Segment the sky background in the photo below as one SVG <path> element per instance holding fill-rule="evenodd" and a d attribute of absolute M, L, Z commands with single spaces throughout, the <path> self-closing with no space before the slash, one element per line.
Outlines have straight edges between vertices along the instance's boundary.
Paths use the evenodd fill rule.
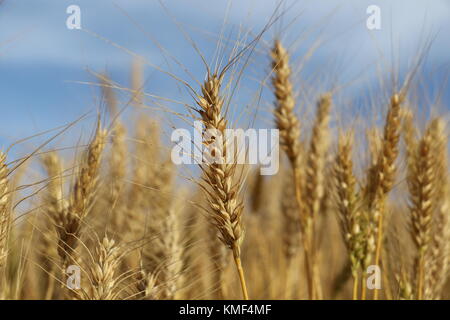
<path fill-rule="evenodd" d="M 107 72 L 113 80 L 126 87 L 130 86 L 131 54 L 110 44 L 116 43 L 145 58 L 148 63 L 144 68 L 145 92 L 178 99 L 190 98 L 174 80 L 158 71 L 154 66 L 171 70 L 197 88 L 197 84 L 173 61 L 178 60 L 199 82 L 204 78 L 205 70 L 198 55 L 187 40 L 186 33 L 192 38 L 208 60 L 212 61 L 215 47 L 224 19 L 226 34 L 233 40 L 241 38 L 244 33 L 256 35 L 270 19 L 278 2 L 274 0 L 177 0 L 163 1 L 165 8 L 157 0 L 5 0 L 0 6 L 0 147 L 5 147 L 19 139 L 63 125 L 76 119 L 86 112 L 95 110 L 101 105 L 99 87 L 76 82 L 96 81 L 88 71 Z M 450 69 L 450 0 L 444 0 L 370 0 L 315 0 L 287 2 L 281 8 L 287 9 L 282 19 L 264 34 L 253 55 L 238 95 L 254 95 L 259 86 L 259 82 L 269 70 L 267 46 L 277 33 L 293 51 L 293 60 L 298 62 L 318 39 L 324 40 L 301 72 L 304 79 L 323 77 L 322 89 L 331 89 L 335 80 L 352 84 L 345 87 L 346 99 L 356 99 L 363 89 L 375 86 L 379 81 L 379 66 L 383 77 L 388 77 L 393 60 L 399 61 L 399 74 L 411 67 L 425 40 L 434 39 L 420 77 L 429 96 L 442 93 L 444 106 L 450 107 L 449 86 L 445 81 Z M 376 31 L 366 29 L 366 7 L 377 4 L 381 8 L 382 28 Z M 69 30 L 66 26 L 66 8 L 73 3 L 81 8 L 81 30 Z M 70 132 L 76 137 L 89 128 L 88 122 L 82 122 Z M 131 95 L 118 91 L 118 99 L 125 104 Z M 244 98 L 243 105 L 252 105 L 252 98 Z M 169 54 L 162 54 L 155 43 L 160 44 Z"/>

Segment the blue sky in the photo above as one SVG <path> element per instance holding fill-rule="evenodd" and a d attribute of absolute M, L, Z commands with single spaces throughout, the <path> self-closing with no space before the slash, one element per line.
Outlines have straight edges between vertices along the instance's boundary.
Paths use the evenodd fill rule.
<path fill-rule="evenodd" d="M 165 67 L 164 56 L 151 39 L 156 40 L 200 80 L 204 77 L 204 69 L 198 56 L 182 32 L 189 34 L 208 59 L 212 59 L 216 42 L 215 38 L 220 32 L 225 15 L 227 19 L 225 31 L 235 40 L 239 30 L 251 30 L 254 35 L 267 23 L 278 1 L 273 0 L 179 0 L 163 1 L 167 12 L 157 0 L 6 0 L 0 7 L 0 109 L 0 146 L 4 146 L 18 139 L 59 126 L 74 120 L 87 111 L 94 110 L 99 106 L 99 89 L 76 81 L 94 81 L 87 68 L 99 72 L 107 70 L 114 80 L 128 87 L 131 59 L 128 53 L 93 35 L 97 34 L 142 56 L 153 65 Z M 254 76 L 262 76 L 268 71 L 267 60 L 263 53 L 265 41 L 270 41 L 282 25 L 288 28 L 281 33 L 287 44 L 296 45 L 298 39 L 302 39 L 292 57 L 299 60 L 319 36 L 324 40 L 303 71 L 302 77 L 307 78 L 318 73 L 327 74 L 328 70 L 341 80 L 347 82 L 364 75 L 349 91 L 349 95 L 357 95 L 361 87 L 378 81 L 375 71 L 378 64 L 385 59 L 386 71 L 392 62 L 392 53 L 400 62 L 401 68 L 407 68 L 417 55 L 421 42 L 430 35 L 434 37 L 433 45 L 426 60 L 424 81 L 432 90 L 444 92 L 445 101 L 450 105 L 449 87 L 442 84 L 449 71 L 450 55 L 450 1 L 446 0 L 380 0 L 316 0 L 312 1 L 295 1 L 282 20 L 264 35 L 244 83 L 243 94 L 259 87 Z M 147 65 L 144 70 L 146 81 L 145 92 L 170 97 L 176 89 L 176 82 Z M 382 29 L 369 32 L 366 27 L 366 8 L 373 4 L 381 7 Z M 88 31 L 66 29 L 66 8 L 73 4 L 80 6 L 82 28 Z M 196 85 L 176 64 L 172 63 L 173 72 Z M 129 96 L 119 92 L 119 98 L 124 104 Z M 84 129 L 83 123 L 74 130 Z M 293 2 L 286 1 L 285 8 Z"/>

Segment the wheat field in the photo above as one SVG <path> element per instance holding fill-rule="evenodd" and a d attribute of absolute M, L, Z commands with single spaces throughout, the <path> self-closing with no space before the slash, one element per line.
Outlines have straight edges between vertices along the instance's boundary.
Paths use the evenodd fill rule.
<path fill-rule="evenodd" d="M 376 120 L 370 112 L 353 113 L 342 107 L 349 98 L 342 98 L 341 82 L 327 86 L 314 80 L 306 85 L 297 80 L 298 61 L 291 59 L 296 49 L 277 32 L 270 32 L 284 14 L 282 10 L 276 12 L 259 34 L 245 33 L 239 41 L 216 40 L 222 63 L 208 63 L 211 57 L 203 57 L 200 47 L 193 59 L 204 59 L 203 78 L 197 81 L 180 79 L 171 70 L 149 65 L 133 56 L 129 84 L 121 86 L 106 73 L 95 73 L 96 81 L 89 84 L 98 90 L 99 106 L 89 114 L 50 131 L 50 138 L 19 157 L 6 146 L 0 154 L 0 299 L 152 300 L 199 299 L 333 299 L 378 300 L 449 299 L 450 200 L 448 157 L 448 108 L 437 103 L 424 106 L 418 102 L 419 86 L 421 58 L 426 54 L 418 51 L 417 63 L 396 79 L 375 92 L 365 101 L 367 110 L 376 105 Z M 217 142 L 216 135 L 206 140 L 205 129 L 213 130 L 219 135 L 232 128 L 250 129 L 255 118 L 265 127 L 279 130 L 279 171 L 273 175 L 260 175 L 260 166 L 222 161 L 179 166 L 172 161 L 170 132 L 180 124 L 192 131 L 194 120 L 203 125 L 201 147 L 208 148 Z M 189 94 L 185 101 L 155 95 L 144 84 L 143 74 L 151 68 L 172 78 L 174 92 L 181 87 Z M 257 97 L 259 88 L 250 93 L 238 84 L 242 75 L 251 77 L 263 74 L 256 82 L 269 95 L 263 110 L 233 103 L 236 94 Z M 71 127 L 81 122 L 89 123 L 89 132 L 78 141 L 80 133 Z M 218 157 L 223 160 L 232 152 L 222 140 Z M 57 144 L 61 134 L 74 136 L 72 145 Z M 259 64 L 255 56 L 265 57 L 266 65 Z M 170 102 L 181 105 L 182 109 L 170 109 Z M 33 137 L 22 137 L 30 145 Z M 118 98 L 126 93 L 127 102 Z"/>

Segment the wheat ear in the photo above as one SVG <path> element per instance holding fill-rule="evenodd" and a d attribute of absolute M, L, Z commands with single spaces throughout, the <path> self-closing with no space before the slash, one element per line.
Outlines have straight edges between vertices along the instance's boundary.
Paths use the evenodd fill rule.
<path fill-rule="evenodd" d="M 123 124 L 117 120 L 112 130 L 112 146 L 110 156 L 110 165 L 109 169 L 111 181 L 110 192 L 108 192 L 108 198 L 109 208 L 111 208 L 112 216 L 112 228 L 113 232 L 119 232 L 123 231 L 124 221 L 123 221 L 125 209 L 123 203 L 124 182 L 127 171 L 127 147 L 125 142 L 126 134 L 126 130 Z"/>
<path fill-rule="evenodd" d="M 120 282 L 120 276 L 117 275 L 117 271 L 121 262 L 123 255 L 121 247 L 115 244 L 114 240 L 104 237 L 102 241 L 99 241 L 95 249 L 92 263 L 88 266 L 90 286 L 88 291 L 82 291 L 79 295 L 80 298 L 86 300 L 117 300 L 119 291 L 117 287 Z"/>
<path fill-rule="evenodd" d="M 56 235 L 54 228 L 51 224 L 57 216 L 67 208 L 67 202 L 63 197 L 63 183 L 61 159 L 56 152 L 51 152 L 43 156 L 42 161 L 43 166 L 46 173 L 49 178 L 49 182 L 47 188 L 44 199 L 46 205 L 45 207 L 48 219 L 45 220 L 45 229 L 42 235 L 41 244 L 43 253 L 42 256 L 43 263 L 47 268 L 47 283 L 46 300 L 51 299 L 53 295 L 55 278 L 54 275 L 54 264 L 52 260 L 53 257 L 57 256 L 57 248 L 55 245 L 54 240 Z"/>
<path fill-rule="evenodd" d="M 212 222 L 220 233 L 219 238 L 225 246 L 232 250 L 235 264 L 237 269 L 244 299 L 248 299 L 247 289 L 241 261 L 241 243 L 243 239 L 242 213 L 244 205 L 240 195 L 240 182 L 233 181 L 237 178 L 236 171 L 236 163 L 228 163 L 228 152 L 233 152 L 233 150 L 227 150 L 227 142 L 225 138 L 225 130 L 227 127 L 227 122 L 222 113 L 222 108 L 225 100 L 220 96 L 220 92 L 223 76 L 218 76 L 215 74 L 208 74 L 207 78 L 201 88 L 201 95 L 197 96 L 197 105 L 201 108 L 196 110 L 200 115 L 205 128 L 209 133 L 213 133 L 213 137 L 204 142 L 209 149 L 211 155 L 221 158 L 213 163 L 204 164 L 200 165 L 203 175 L 203 179 L 206 185 L 204 189 L 206 193 L 210 209 L 209 215 Z M 212 143 L 217 138 L 216 143 Z M 214 149 L 215 144 L 218 148 Z M 205 141 L 208 138 L 204 136 Z"/>
<path fill-rule="evenodd" d="M 375 258 L 373 263 L 379 267 L 383 242 L 384 208 L 386 195 L 390 192 L 394 183 L 396 175 L 396 161 L 399 152 L 398 145 L 401 127 L 401 106 L 404 100 L 404 93 L 396 93 L 391 98 L 388 112 L 386 118 L 381 148 L 375 166 L 371 167 L 368 172 L 368 181 L 365 191 L 368 203 L 368 209 L 373 226 L 371 229 L 375 230 L 376 237 Z M 378 299 L 379 290 L 375 290 L 374 295 L 374 300 Z"/>
<path fill-rule="evenodd" d="M 275 98 L 275 123 L 280 132 L 280 145 L 286 153 L 290 161 L 291 165 L 295 168 L 299 165 L 300 155 L 300 124 L 297 116 L 294 111 L 295 105 L 295 99 L 293 91 L 293 87 L 291 81 L 291 68 L 289 64 L 289 54 L 277 39 L 271 52 L 273 73 L 272 82 Z"/>
<path fill-rule="evenodd" d="M 105 142 L 106 132 L 100 128 L 99 123 L 96 130 L 95 136 L 89 145 L 80 165 L 78 173 L 70 197 L 68 205 L 61 208 L 59 212 L 53 217 L 59 239 L 58 248 L 58 253 L 62 260 L 62 267 L 65 268 L 68 262 L 72 259 L 75 248 L 76 249 L 81 232 L 82 222 L 88 213 L 92 205 L 97 185 L 101 156 Z"/>
<path fill-rule="evenodd" d="M 306 234 L 306 217 L 303 211 L 304 207 L 302 197 L 302 184 L 303 174 L 300 165 L 300 123 L 298 118 L 294 111 L 295 107 L 295 100 L 291 78 L 291 68 L 289 62 L 289 54 L 280 41 L 276 40 L 271 51 L 273 75 L 272 82 L 275 98 L 275 125 L 279 131 L 280 139 L 280 145 L 288 157 L 293 173 L 293 180 L 295 188 L 295 197 L 301 224 L 302 234 Z M 301 238 L 304 243 L 304 259 L 308 289 L 308 294 L 310 299 L 314 299 L 316 292 L 313 276 L 311 257 L 311 252 L 304 236 Z"/>
<path fill-rule="evenodd" d="M 0 151 L 0 276 L 1 277 L 6 263 L 8 251 L 8 241 L 11 224 L 11 218 L 10 214 L 9 205 L 10 196 L 8 186 L 8 175 L 9 171 L 6 164 L 6 154 Z M 2 282 L 0 278 L 0 283 Z"/>
<path fill-rule="evenodd" d="M 166 235 L 163 239 L 163 241 L 166 253 L 166 258 L 164 262 L 164 289 L 161 295 L 166 299 L 177 299 L 179 296 L 180 283 L 182 283 L 182 263 L 183 247 L 180 226 L 181 228 L 180 219 L 180 208 L 170 208 L 162 230 Z"/>
<path fill-rule="evenodd" d="M 448 137 L 446 133 L 447 127 L 442 119 L 436 119 L 436 124 L 432 126 L 433 141 L 435 141 L 436 175 L 436 213 L 434 219 L 434 227 L 432 239 L 432 243 L 430 247 L 430 257 L 428 258 L 427 271 L 428 276 L 425 288 L 425 298 L 430 299 L 440 299 L 443 288 L 447 279 L 449 266 L 450 240 L 450 220 L 448 216 L 449 208 L 449 191 L 448 168 Z"/>
<path fill-rule="evenodd" d="M 440 122 L 434 119 L 429 125 L 423 137 L 418 144 L 412 160 L 409 161 L 408 174 L 408 186 L 410 194 L 411 230 L 411 234 L 415 245 L 417 249 L 417 255 L 414 263 L 416 278 L 416 298 L 420 300 L 424 298 L 426 273 L 425 267 L 426 259 L 431 242 L 431 236 L 433 217 L 433 212 L 436 206 L 436 192 L 439 187 L 437 184 L 438 165 L 436 159 L 438 159 L 436 152 L 436 137 L 434 134 Z"/>
<path fill-rule="evenodd" d="M 224 272 L 229 264 L 229 250 L 224 246 L 221 243 L 218 236 L 220 235 L 219 231 L 215 228 L 208 228 L 207 233 L 207 237 L 209 238 L 208 249 L 211 259 L 213 270 L 212 278 L 213 284 L 217 286 L 217 289 L 215 293 L 217 299 L 222 300 L 226 298 L 226 295 L 224 279 Z"/>
<path fill-rule="evenodd" d="M 282 220 L 280 234 L 281 232 L 284 256 L 286 260 L 286 274 L 284 284 L 284 290 L 286 299 L 291 299 L 293 294 L 292 289 L 292 272 L 295 271 L 294 266 L 294 262 L 297 255 L 301 248 L 301 237 L 302 231 L 298 206 L 295 197 L 295 187 L 293 183 L 292 170 L 284 170 L 283 175 L 281 198 L 280 200 L 281 204 L 281 208 Z"/>
<path fill-rule="evenodd" d="M 315 234 L 315 221 L 318 216 L 325 190 L 324 175 L 327 148 L 329 143 L 328 130 L 329 115 L 332 99 L 331 94 L 328 93 L 321 96 L 317 103 L 316 117 L 313 125 L 309 148 L 306 158 L 305 179 L 305 202 L 306 206 L 305 213 L 305 234 L 307 247 L 311 252 L 311 262 L 313 279 L 316 290 L 316 298 L 321 299 L 322 297 L 320 281 L 320 273 L 318 269 L 318 262 L 316 261 Z"/>
<path fill-rule="evenodd" d="M 281 202 L 282 218 L 283 218 L 282 227 L 283 232 L 282 237 L 284 254 L 287 260 L 289 265 L 301 246 L 301 236 L 300 217 L 298 213 L 298 208 L 297 203 L 295 200 L 295 188 L 292 183 L 292 175 L 291 171 L 284 174 L 282 196 Z"/>
<path fill-rule="evenodd" d="M 334 169 L 335 189 L 335 200 L 343 234 L 345 243 L 348 249 L 351 266 L 352 275 L 354 279 L 353 294 L 353 298 L 355 301 L 358 297 L 358 277 L 364 257 L 364 249 L 362 241 L 361 215 L 358 206 L 358 197 L 356 187 L 356 179 L 353 172 L 352 150 L 353 138 L 353 133 L 339 135 L 338 150 L 335 159 Z"/>

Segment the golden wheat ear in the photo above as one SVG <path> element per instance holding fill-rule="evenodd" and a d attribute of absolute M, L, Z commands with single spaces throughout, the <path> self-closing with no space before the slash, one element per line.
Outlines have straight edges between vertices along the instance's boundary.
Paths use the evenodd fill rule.
<path fill-rule="evenodd" d="M 445 135 L 443 131 L 443 121 L 440 119 L 435 119 L 430 122 L 424 135 L 416 145 L 414 153 L 410 154 L 407 179 L 410 195 L 411 231 L 411 235 L 417 250 L 414 265 L 414 269 L 416 273 L 415 289 L 416 293 L 416 298 L 420 300 L 429 295 L 431 288 L 426 285 L 430 283 L 425 280 L 434 274 L 429 274 L 427 268 L 431 264 L 427 260 L 433 252 L 432 240 L 433 218 L 440 202 L 445 195 L 446 182 L 441 180 L 440 174 L 446 174 L 442 171 L 446 169 L 446 160 L 444 165 L 443 159 L 446 159 L 446 149 L 442 147 L 442 141 L 445 141 Z M 438 237 L 445 236 L 445 229 Z M 440 251 L 442 247 L 439 245 L 434 248 Z M 440 253 L 434 252 L 434 254 L 440 255 Z M 436 244 L 441 243 L 439 240 Z"/>
<path fill-rule="evenodd" d="M 335 157 L 333 174 L 335 182 L 334 195 L 337 212 L 341 225 L 341 229 L 348 252 L 354 284 L 353 287 L 353 298 L 355 301 L 359 297 L 358 293 L 359 277 L 364 258 L 364 245 L 362 241 L 362 236 L 361 215 L 359 209 L 359 203 L 358 194 L 356 188 L 356 178 L 353 172 L 352 147 L 354 141 L 353 136 L 353 131 L 345 134 L 340 134 L 338 142 L 338 150 Z"/>
<path fill-rule="evenodd" d="M 119 299 L 119 295 L 120 291 L 118 287 L 120 278 L 118 274 L 119 266 L 123 257 L 123 251 L 121 247 L 116 244 L 114 240 L 105 237 L 97 242 L 93 256 L 92 261 L 88 266 L 89 280 L 88 284 L 89 288 L 78 293 L 77 298 L 85 300 L 114 300 Z"/>
<path fill-rule="evenodd" d="M 317 250 L 315 241 L 316 231 L 316 221 L 318 217 L 325 191 L 325 169 L 328 146 L 329 146 L 329 125 L 330 111 L 332 103 L 332 95 L 328 92 L 319 97 L 316 107 L 316 114 L 312 130 L 312 133 L 309 144 L 309 148 L 306 156 L 305 177 L 305 193 L 304 191 L 305 212 L 304 216 L 305 234 L 308 239 L 307 245 L 311 253 L 311 265 L 315 291 L 315 298 L 322 299 L 322 293 L 319 267 L 317 259 Z"/>
<path fill-rule="evenodd" d="M 385 206 L 386 198 L 393 186 L 396 178 L 397 170 L 397 166 L 396 162 L 399 154 L 399 143 L 401 128 L 401 107 L 405 99 L 405 93 L 394 93 L 390 100 L 389 107 L 384 127 L 384 131 L 379 153 L 376 159 L 375 164 L 368 169 L 368 174 L 367 183 L 364 191 L 367 205 L 367 213 L 369 216 L 369 226 L 365 229 L 368 231 L 367 237 L 367 257 L 371 256 L 374 250 L 374 264 L 380 267 L 384 235 L 383 231 L 385 222 Z M 376 239 L 375 249 L 373 250 L 371 241 L 374 235 Z M 378 299 L 380 289 L 374 291 L 374 300 Z"/>
<path fill-rule="evenodd" d="M 289 63 L 289 56 L 286 50 L 282 45 L 280 41 L 276 40 L 271 52 L 273 73 L 272 80 L 273 89 L 275 97 L 275 126 L 279 129 L 280 139 L 280 146 L 286 152 L 291 164 L 295 169 L 299 164 L 300 150 L 300 123 L 295 111 L 295 99 L 293 91 L 293 86 L 291 80 L 291 67 Z"/>
<path fill-rule="evenodd" d="M 447 127 L 442 118 L 434 119 L 437 123 L 433 126 L 433 141 L 435 141 L 436 169 L 436 210 L 434 217 L 434 223 L 432 235 L 432 242 L 429 255 L 426 259 L 426 263 L 427 275 L 424 295 L 426 299 L 440 299 L 443 294 L 443 289 L 446 284 L 449 266 L 450 246 L 450 220 L 448 215 L 450 194 L 448 171 L 448 140 Z"/>
<path fill-rule="evenodd" d="M 127 172 L 127 167 L 128 161 L 126 139 L 126 127 L 119 121 L 117 119 L 112 129 L 112 142 L 109 157 L 109 187 L 105 190 L 108 203 L 108 208 L 110 213 L 108 222 L 110 226 L 109 228 L 112 234 L 117 235 L 115 236 L 121 235 L 124 230 L 125 220 L 124 222 L 126 208 L 124 204 L 125 183 Z"/>
<path fill-rule="evenodd" d="M 60 202 L 54 209 L 59 211 L 52 213 L 51 218 L 56 230 L 58 241 L 57 251 L 61 261 L 60 268 L 65 278 L 65 271 L 68 265 L 78 263 L 75 251 L 78 246 L 83 226 L 84 221 L 92 207 L 96 192 L 99 176 L 99 170 L 103 148 L 104 148 L 106 136 L 106 131 L 102 129 L 98 125 L 94 136 L 83 156 L 78 171 L 68 203 Z"/>
<path fill-rule="evenodd" d="M 58 293 L 55 284 L 55 261 L 58 256 L 56 243 L 57 239 L 54 222 L 57 216 L 67 208 L 67 201 L 64 197 L 64 190 L 63 167 L 61 157 L 55 152 L 45 153 L 41 160 L 44 169 L 49 180 L 44 197 L 44 202 L 45 218 L 42 222 L 42 233 L 40 240 L 41 253 L 40 258 L 41 266 L 45 267 L 45 280 L 46 286 L 44 295 L 46 300 L 50 299 Z"/>
<path fill-rule="evenodd" d="M 248 299 L 247 288 L 241 261 L 241 243 L 243 239 L 243 234 L 242 215 L 244 206 L 242 198 L 240 195 L 240 186 L 242 182 L 237 174 L 237 163 L 228 163 L 228 152 L 234 152 L 231 150 L 227 150 L 227 140 L 222 139 L 220 160 L 215 163 L 201 165 L 204 183 L 203 186 L 206 194 L 210 209 L 208 213 L 211 222 L 217 229 L 219 233 L 219 238 L 226 247 L 232 250 L 235 264 L 237 269 L 244 299 Z M 223 77 L 219 77 L 214 74 L 208 76 L 201 88 L 201 94 L 197 98 L 197 103 L 200 108 L 196 111 L 200 114 L 205 130 L 212 130 L 220 133 L 225 138 L 225 130 L 227 127 L 227 121 L 223 115 L 223 109 L 224 99 L 220 94 Z M 204 143 L 208 146 L 212 141 L 205 141 Z"/>
<path fill-rule="evenodd" d="M 314 280 L 311 245 L 309 243 L 310 239 L 310 235 L 306 235 L 308 232 L 305 211 L 305 206 L 303 193 L 307 191 L 302 190 L 302 182 L 304 178 L 304 173 L 301 167 L 300 127 L 300 123 L 295 111 L 295 100 L 291 78 L 291 67 L 289 63 L 289 54 L 279 40 L 275 40 L 274 46 L 271 51 L 273 76 L 272 77 L 272 84 L 275 97 L 275 124 L 280 134 L 280 145 L 288 157 L 293 173 L 292 175 L 295 188 L 295 198 L 297 205 L 298 215 L 300 218 L 301 227 L 302 239 L 304 248 L 306 276 L 308 285 L 308 294 L 310 299 L 315 299 L 317 288 Z"/>
<path fill-rule="evenodd" d="M 8 186 L 8 175 L 9 171 L 6 164 L 6 154 L 0 151 L 0 284 L 2 284 L 3 274 L 6 263 L 8 251 L 8 242 L 9 234 L 11 226 L 11 218 L 10 214 L 9 205 L 10 196 Z"/>

